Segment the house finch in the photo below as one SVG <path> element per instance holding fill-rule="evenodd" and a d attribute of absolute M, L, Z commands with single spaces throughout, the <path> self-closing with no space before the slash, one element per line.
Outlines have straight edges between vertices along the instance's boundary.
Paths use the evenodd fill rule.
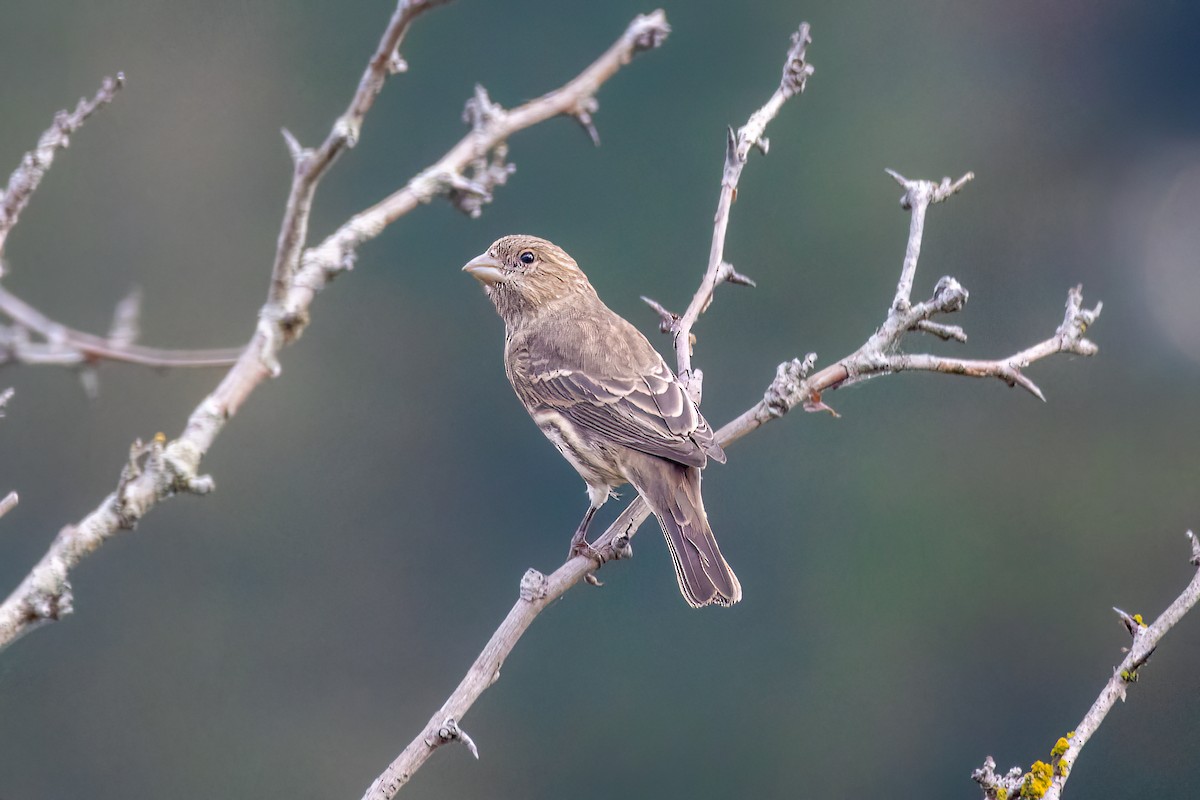
<path fill-rule="evenodd" d="M 533 236 L 513 235 L 501 238 L 462 268 L 482 283 L 506 326 L 505 370 L 515 392 L 537 425 L 586 482 L 590 505 L 572 539 L 571 554 L 591 551 L 586 538 L 591 518 L 616 487 L 631 482 L 658 519 L 669 546 L 681 592 L 690 606 L 731 605 L 741 599 L 740 583 L 721 554 L 702 505 L 700 472 L 709 457 L 723 463 L 726 457 L 699 409 L 658 352 L 638 330 L 602 302 L 574 259 L 553 243 Z"/>

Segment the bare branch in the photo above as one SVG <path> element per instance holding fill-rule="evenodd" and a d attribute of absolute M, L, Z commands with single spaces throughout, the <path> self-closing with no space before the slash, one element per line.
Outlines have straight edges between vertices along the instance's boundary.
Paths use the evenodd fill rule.
<path fill-rule="evenodd" d="M 1075 729 L 1059 739 L 1050 752 L 1049 762 L 1036 761 L 1027 773 L 1016 766 L 1003 776 L 995 775 L 995 761 L 989 755 L 981 769 L 975 771 L 972 777 L 983 789 L 987 798 L 997 798 L 999 789 L 1004 789 L 1008 797 L 1027 796 L 1022 787 L 1029 786 L 1028 796 L 1041 797 L 1045 800 L 1058 800 L 1080 753 L 1118 700 L 1125 701 L 1129 685 L 1137 681 L 1139 669 L 1145 665 L 1163 637 L 1200 599 L 1200 569 L 1198 569 L 1185 589 L 1153 623 L 1147 625 L 1139 614 L 1132 615 L 1114 608 L 1133 641 L 1120 665 L 1115 668 L 1096 700 Z M 1200 567 L 1200 542 L 1190 529 L 1186 534 L 1190 543 L 1192 565 Z"/>
<path fill-rule="evenodd" d="M 228 421 L 261 383 L 279 373 L 278 352 L 302 332 L 315 296 L 332 278 L 352 265 L 356 246 L 380 233 L 385 226 L 438 193 L 449 193 L 448 175 L 459 175 L 482 154 L 503 151 L 504 140 L 511 134 L 578 107 L 636 53 L 659 45 L 670 30 L 661 11 L 636 18 L 616 44 L 571 82 L 512 111 L 481 115 L 487 119 L 436 164 L 413 179 L 408 186 L 348 221 L 319 247 L 306 252 L 301 269 L 288 281 L 283 296 L 268 300 L 252 338 L 215 389 L 193 410 L 180 437 L 170 441 L 160 433 L 148 446 L 136 441 L 117 488 L 77 524 L 63 529 L 40 562 L 0 607 L 0 650 L 29 630 L 72 611 L 72 595 L 67 573 L 84 557 L 117 532 L 133 528 L 147 512 L 164 499 L 182 493 L 204 494 L 215 488 L 213 478 L 199 473 L 200 462 Z M 330 160 L 357 134 L 357 127 L 379 89 L 360 86 L 343 125 L 336 127 L 327 155 L 301 153 L 302 159 Z M 329 165 L 309 173 L 312 185 L 294 183 L 279 249 L 291 248 L 293 235 L 303 235 L 315 180 Z M 400 68 L 393 49 L 404 28 L 394 15 L 383 43 L 372 61 L 393 70 Z M 444 0 L 402 2 L 397 14 L 413 14 Z M 280 265 L 289 261 L 277 255 L 271 288 L 274 293 Z M 132 345 L 121 352 L 136 352 Z"/>
<path fill-rule="evenodd" d="M 724 248 L 731 207 L 736 198 L 738 183 L 752 147 L 756 147 L 765 155 L 770 144 L 764 135 L 767 124 L 776 117 L 786 100 L 804 91 L 808 77 L 813 74 L 814 69 L 806 60 L 806 49 L 811 40 L 809 23 L 802 23 L 792 37 L 792 45 L 788 51 L 780 84 L 768 102 L 754 113 L 736 133 L 729 128 L 724 167 L 707 269 L 699 287 L 687 309 L 673 326 L 674 344 L 677 356 L 677 373 L 695 400 L 699 401 L 699 381 L 703 378 L 693 371 L 691 362 L 694 339 L 691 328 L 711 303 L 718 284 L 725 281 L 753 286 L 754 282 L 736 271 L 724 259 Z"/>
<path fill-rule="evenodd" d="M 679 320 L 679 315 L 672 312 L 667 309 L 655 300 L 645 296 L 641 296 L 642 301 L 648 305 L 659 315 L 660 321 L 660 331 L 664 333 L 670 333 Z"/>
<path fill-rule="evenodd" d="M 913 329 L 930 334 L 947 341 L 953 340 L 965 343 L 967 340 L 967 336 L 964 330 L 959 326 L 949 325 L 933 322 L 929 320 L 920 320 Z"/>
<path fill-rule="evenodd" d="M 884 170 L 906 190 L 900 201 L 901 207 L 912 212 L 908 245 L 901 274 L 892 308 L 898 312 L 909 309 L 914 277 L 921 246 L 926 212 L 930 204 L 942 202 L 959 191 L 975 176 L 970 171 L 952 184 L 948 176 L 939 184 L 923 180 L 910 181 L 893 170 Z"/>
<path fill-rule="evenodd" d="M 78 331 L 54 321 L 0 286 L 0 312 L 10 318 L 15 325 L 0 327 L 0 365 L 13 361 L 28 364 L 76 366 L 104 360 L 162 368 L 191 368 L 231 366 L 241 353 L 241 348 L 202 350 L 175 350 L 146 347 L 131 343 L 137 334 L 137 312 L 139 295 L 131 294 L 118 304 L 110 337 L 104 338 Z M 45 340 L 37 342 L 30 340 L 31 333 Z"/>
<path fill-rule="evenodd" d="M 6 187 L 0 195 L 0 254 L 2 254 L 8 235 L 51 165 L 57 151 L 68 146 L 70 137 L 95 111 L 111 102 L 123 84 L 124 75 L 118 72 L 116 77 L 106 77 L 96 95 L 90 99 L 81 99 L 73 112 L 59 111 L 51 127 L 42 134 L 35 149 L 25 154 L 20 165 L 11 175 Z"/>
<path fill-rule="evenodd" d="M 506 164 L 508 138 L 519 131 L 562 114 L 578 117 L 580 107 L 595 111 L 594 97 L 597 90 L 637 53 L 658 47 L 671 31 L 664 13 L 660 10 L 634 18 L 622 36 L 602 55 L 569 83 L 509 111 L 492 102 L 479 86 L 469 102 L 464 116 L 473 129 L 438 161 L 412 178 L 406 186 L 357 214 L 317 246 L 306 251 L 285 314 L 292 315 L 295 304 L 304 305 L 311 301 L 311 294 L 338 273 L 351 267 L 358 247 L 381 233 L 392 222 L 439 195 L 446 195 L 464 212 L 475 216 L 484 203 L 490 202 L 492 188 L 503 183 L 512 168 Z"/>
<path fill-rule="evenodd" d="M 273 308 L 282 301 L 299 266 L 301 252 L 307 241 L 307 232 L 312 200 L 318 183 L 343 150 L 354 147 L 359 137 L 364 120 L 389 75 L 406 70 L 406 66 L 398 53 L 397 48 L 414 20 L 422 13 L 448 0 L 400 0 L 361 78 L 357 89 L 346 111 L 336 120 L 322 145 L 314 151 L 304 149 L 285 128 L 284 135 L 294 163 L 293 179 L 279 236 L 267 306 Z"/>
<path fill-rule="evenodd" d="M 203 367 L 228 366 L 236 360 L 241 349 L 193 351 L 176 351 L 135 346 L 140 295 L 132 294 L 118 305 L 113 328 L 108 340 L 80 332 L 53 321 L 6 290 L 0 287 L 0 311 L 16 324 L 0 327 L 0 365 L 12 361 L 30 364 L 79 365 L 102 360 L 111 360 L 157 367 Z M 112 101 L 124 82 L 124 76 L 119 72 L 115 78 L 106 77 L 94 98 L 80 100 L 73 112 L 58 112 L 52 126 L 42 134 L 35 149 L 26 153 L 0 196 L 0 253 L 8 235 L 51 165 L 57 151 L 68 146 L 70 137 L 97 110 Z M 44 342 L 30 341 L 30 333 L 42 337 Z"/>

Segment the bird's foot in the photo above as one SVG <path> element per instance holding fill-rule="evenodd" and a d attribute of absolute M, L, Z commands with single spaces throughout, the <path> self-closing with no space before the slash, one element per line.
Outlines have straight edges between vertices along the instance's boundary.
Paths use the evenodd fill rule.
<path fill-rule="evenodd" d="M 598 566 L 603 564 L 605 560 L 601 552 L 586 540 L 586 532 L 581 530 L 572 537 L 568 555 L 568 560 L 577 556 L 583 556 L 596 562 Z M 602 582 L 596 578 L 594 572 L 589 571 L 584 577 L 588 584 L 595 586 L 603 586 Z"/>
<path fill-rule="evenodd" d="M 597 564 L 603 564 L 605 559 L 600 551 L 591 544 L 583 537 L 576 537 L 572 539 L 568 554 L 568 558 L 573 558 L 577 556 L 584 556 L 597 562 Z"/>

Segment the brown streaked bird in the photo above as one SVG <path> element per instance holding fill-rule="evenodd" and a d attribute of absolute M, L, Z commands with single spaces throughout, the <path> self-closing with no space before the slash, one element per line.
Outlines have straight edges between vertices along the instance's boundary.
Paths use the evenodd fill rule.
<path fill-rule="evenodd" d="M 619 485 L 631 483 L 644 498 L 659 521 L 667 541 L 682 594 L 691 606 L 730 605 L 741 600 L 741 585 L 719 550 L 703 507 L 700 471 L 710 457 L 724 464 L 725 456 L 705 418 L 665 361 L 638 330 L 604 304 L 574 260 L 552 242 L 529 235 L 509 235 L 495 241 L 488 250 L 462 268 L 482 283 L 506 326 L 504 358 L 507 375 L 517 395 L 537 425 L 586 482 L 591 503 L 571 541 L 571 554 L 588 552 L 587 531 L 593 515 Z"/>

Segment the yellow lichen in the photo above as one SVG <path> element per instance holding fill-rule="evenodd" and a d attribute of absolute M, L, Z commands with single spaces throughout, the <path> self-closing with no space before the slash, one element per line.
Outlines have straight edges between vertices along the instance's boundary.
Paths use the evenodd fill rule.
<path fill-rule="evenodd" d="M 1070 744 L 1067 737 L 1060 737 L 1050 752 L 1050 755 L 1054 758 L 1059 758 L 1066 753 L 1069 748 Z"/>
<path fill-rule="evenodd" d="M 1008 791 L 1003 787 L 996 787 L 994 792 L 994 796 L 995 800 L 1007 800 L 1008 796 Z"/>
<path fill-rule="evenodd" d="M 1050 787 L 1053 777 L 1053 767 L 1039 760 L 1034 762 L 1029 773 L 1025 773 L 1020 791 L 1020 797 L 1030 800 L 1037 800 L 1043 797 Z"/>

